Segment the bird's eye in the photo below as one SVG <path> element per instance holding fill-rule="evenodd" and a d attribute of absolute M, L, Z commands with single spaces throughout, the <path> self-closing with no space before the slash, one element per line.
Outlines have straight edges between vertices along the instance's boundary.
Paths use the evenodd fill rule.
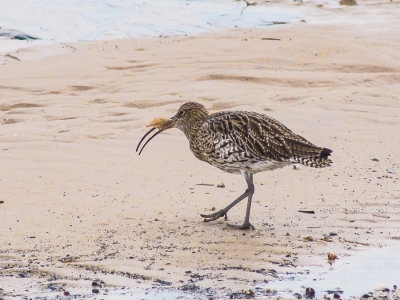
<path fill-rule="evenodd" d="M 178 114 L 180 115 L 178 116 L 183 116 L 184 115 L 184 111 L 182 110 L 181 111 L 180 110 Z"/>

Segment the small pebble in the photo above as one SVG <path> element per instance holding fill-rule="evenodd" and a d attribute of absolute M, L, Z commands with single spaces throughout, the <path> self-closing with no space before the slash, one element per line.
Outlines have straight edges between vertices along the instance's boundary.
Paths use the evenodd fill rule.
<path fill-rule="evenodd" d="M 340 299 L 341 298 L 339 294 L 335 293 L 333 296 L 334 299 Z"/>
<path fill-rule="evenodd" d="M 305 289 L 305 298 L 310 299 L 314 298 L 315 296 L 315 290 L 312 288 L 309 287 Z"/>
<path fill-rule="evenodd" d="M 100 293 L 99 289 L 92 289 L 92 293 L 96 293 L 96 294 Z"/>
<path fill-rule="evenodd" d="M 70 296 L 70 293 L 68 291 L 64 291 L 63 294 L 65 296 Z"/>
<path fill-rule="evenodd" d="M 337 259 L 337 255 L 336 255 L 332 253 L 328 253 L 328 260 L 332 261 Z"/>

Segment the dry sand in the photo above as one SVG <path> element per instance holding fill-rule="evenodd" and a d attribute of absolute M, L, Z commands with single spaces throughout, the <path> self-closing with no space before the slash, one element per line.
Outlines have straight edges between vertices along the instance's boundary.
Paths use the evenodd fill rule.
<path fill-rule="evenodd" d="M 196 36 L 89 42 L 22 50 L 11 54 L 20 60 L 11 59 L 0 67 L 0 201 L 0 285 L 5 296 L 38 295 L 62 295 L 64 290 L 72 294 L 91 295 L 93 280 L 102 281 L 100 295 L 121 288 L 140 289 L 154 286 L 194 290 L 198 287 L 212 295 L 229 296 L 230 291 L 248 290 L 263 282 L 275 279 L 276 273 L 296 272 L 297 266 L 326 265 L 329 251 L 341 257 L 357 254 L 359 250 L 389 245 L 400 238 L 400 23 L 386 22 L 383 14 L 379 24 L 316 25 L 302 24 L 278 26 L 265 29 L 239 29 Z M 205 224 L 199 214 L 224 207 L 245 189 L 246 185 L 242 176 L 226 174 L 194 158 L 183 134 L 176 129 L 169 130 L 151 142 L 139 158 L 134 151 L 137 143 L 146 130 L 144 126 L 154 117 L 171 117 L 185 101 L 199 101 L 212 111 L 225 109 L 263 112 L 281 121 L 293 130 L 319 145 L 333 149 L 333 166 L 327 169 L 289 168 L 257 174 L 255 178 L 256 189 L 251 217 L 255 231 L 239 231 L 229 228 L 223 220 Z M 228 223 L 242 223 L 245 211 L 244 202 L 230 212 Z M 390 21 L 399 11 L 398 3 L 385 5 Z M 314 210 L 316 214 L 302 214 L 297 210 Z M 223 181 L 225 188 L 215 187 Z"/>

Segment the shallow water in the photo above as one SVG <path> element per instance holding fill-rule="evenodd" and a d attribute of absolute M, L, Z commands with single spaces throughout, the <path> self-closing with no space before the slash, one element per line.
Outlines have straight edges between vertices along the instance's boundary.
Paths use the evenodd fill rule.
<path fill-rule="evenodd" d="M 17 41 L 4 38 L 0 38 L 0 53 L 11 50 L 21 45 L 28 46 L 51 42 L 64 42 L 132 37 L 144 37 L 165 35 L 194 34 L 217 29 L 239 27 L 262 27 L 269 26 L 277 22 L 296 22 L 300 20 L 299 12 L 294 9 L 262 6 L 247 6 L 243 1 L 225 0 L 144 0 L 140 1 L 124 0 L 72 0 L 68 1 L 58 0 L 1 0 L 0 5 L 0 24 L 1 30 L 17 30 L 29 35 L 40 39 L 40 41 Z"/>
<path fill-rule="evenodd" d="M 375 289 L 382 289 L 383 287 L 391 289 L 395 285 L 399 285 L 400 281 L 400 246 L 398 245 L 393 247 L 381 248 L 353 253 L 352 256 L 338 259 L 331 266 L 327 263 L 327 267 L 321 267 L 305 268 L 302 270 L 296 269 L 295 272 L 303 272 L 305 275 L 289 275 L 281 277 L 281 281 L 271 282 L 262 287 L 276 290 L 280 296 L 293 296 L 294 293 L 304 294 L 305 288 L 310 287 L 315 290 L 317 298 L 321 298 L 330 291 L 344 291 L 341 295 L 345 298 L 352 297 L 361 297 L 362 295 Z"/>
<path fill-rule="evenodd" d="M 394 285 L 400 285 L 400 245 L 392 247 L 361 251 L 354 253 L 349 257 L 339 258 L 331 266 L 327 263 L 322 267 L 288 268 L 288 275 L 279 275 L 280 280 L 271 282 L 254 287 L 256 298 L 264 298 L 269 295 L 293 298 L 294 293 L 304 294 L 306 287 L 312 287 L 316 293 L 316 298 L 320 299 L 327 295 L 332 298 L 334 292 L 339 293 L 344 300 L 353 297 L 359 297 L 376 289 L 381 290 L 385 288 L 392 289 Z M 213 290 L 200 290 L 187 291 L 174 287 L 156 287 L 146 288 L 136 284 L 124 287 L 109 287 L 100 288 L 99 294 L 91 294 L 90 279 L 78 282 L 74 281 L 66 282 L 66 286 L 72 298 L 89 299 L 155 299 L 208 299 L 212 297 L 219 300 L 230 296 L 225 291 Z M 5 290 L 4 297 L 20 299 L 29 290 L 29 297 L 48 297 L 53 298 L 62 297 L 62 292 L 54 290 L 65 281 L 55 282 L 50 282 L 43 279 L 37 280 L 30 278 L 17 278 L 0 279 L 0 284 Z M 275 290 L 276 294 L 269 294 L 266 289 Z M 54 289 L 45 288 L 49 285 L 53 285 Z"/>

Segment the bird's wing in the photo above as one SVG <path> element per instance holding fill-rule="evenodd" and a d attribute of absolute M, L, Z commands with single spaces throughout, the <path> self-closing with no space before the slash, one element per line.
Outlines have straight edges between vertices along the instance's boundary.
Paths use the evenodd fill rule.
<path fill-rule="evenodd" d="M 309 142 L 301 136 L 297 135 L 281 123 L 274 119 L 262 114 L 250 112 L 220 112 L 209 117 L 203 125 L 199 133 L 204 138 L 200 138 L 205 142 L 202 146 L 206 155 L 210 156 L 212 153 L 224 151 L 229 154 L 237 152 L 242 154 L 244 151 L 246 157 L 252 157 L 258 159 L 272 159 L 277 161 L 281 161 L 298 158 L 315 156 L 320 154 L 322 149 Z"/>

